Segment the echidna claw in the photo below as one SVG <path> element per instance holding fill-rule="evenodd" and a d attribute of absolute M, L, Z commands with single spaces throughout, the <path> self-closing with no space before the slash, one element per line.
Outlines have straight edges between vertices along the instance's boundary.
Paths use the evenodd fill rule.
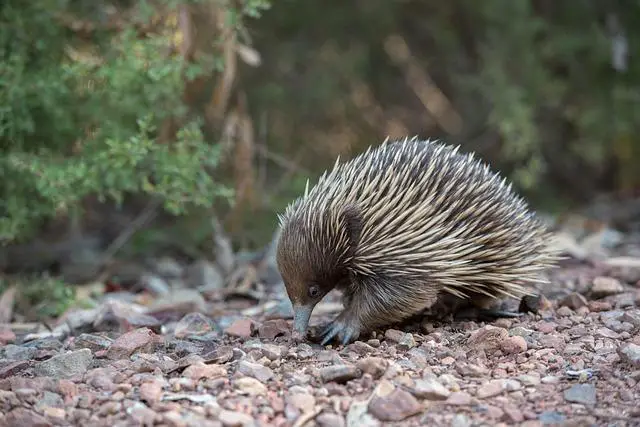
<path fill-rule="evenodd" d="M 332 340 L 333 340 L 336 336 L 342 345 L 346 345 L 359 336 L 359 328 L 353 326 L 340 319 L 336 319 L 324 328 L 321 334 L 322 338 L 321 345 L 327 345 Z"/>

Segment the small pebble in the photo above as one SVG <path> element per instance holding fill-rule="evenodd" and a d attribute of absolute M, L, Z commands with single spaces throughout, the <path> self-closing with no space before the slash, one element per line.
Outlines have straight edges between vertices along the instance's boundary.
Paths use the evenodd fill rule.
<path fill-rule="evenodd" d="M 371 375 L 374 379 L 380 378 L 385 372 L 387 368 L 388 364 L 387 360 L 379 357 L 368 357 L 358 361 L 357 366 L 363 373 L 367 373 Z"/>
<path fill-rule="evenodd" d="M 353 379 L 358 378 L 362 375 L 361 371 L 358 367 L 349 365 L 334 365 L 322 368 L 321 368 L 319 372 L 321 380 L 325 383 L 330 382 L 345 383 Z"/>
<path fill-rule="evenodd" d="M 433 400 L 446 400 L 451 395 L 450 391 L 434 378 L 416 379 L 413 390 L 413 394 L 422 399 Z"/>
<path fill-rule="evenodd" d="M 640 368 L 640 346 L 632 343 L 627 343 L 622 345 L 618 349 L 618 353 L 623 360 L 631 365 L 636 368 Z"/>

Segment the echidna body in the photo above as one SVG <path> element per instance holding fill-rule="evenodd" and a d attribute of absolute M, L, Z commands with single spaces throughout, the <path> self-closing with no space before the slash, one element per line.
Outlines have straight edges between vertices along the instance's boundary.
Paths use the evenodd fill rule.
<path fill-rule="evenodd" d="M 338 288 L 344 291 L 344 310 L 324 331 L 324 344 L 336 336 L 345 344 L 355 339 L 364 331 L 398 322 L 429 308 L 444 294 L 464 299 L 515 297 L 526 295 L 530 284 L 543 281 L 542 271 L 554 262 L 555 255 L 548 245 L 547 231 L 507 182 L 470 154 L 462 154 L 458 148 L 439 142 L 413 138 L 394 141 L 388 140 L 343 164 L 337 161 L 333 169 L 324 173 L 315 186 L 291 204 L 280 218 L 281 232 L 277 249 L 277 264 L 294 308 L 294 333 L 299 336 L 305 335 L 313 308 L 331 289 Z"/>

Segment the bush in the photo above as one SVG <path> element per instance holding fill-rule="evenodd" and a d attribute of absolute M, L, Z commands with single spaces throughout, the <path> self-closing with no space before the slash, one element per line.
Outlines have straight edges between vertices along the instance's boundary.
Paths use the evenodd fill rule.
<path fill-rule="evenodd" d="M 4 243 L 29 236 L 43 220 L 62 213 L 73 213 L 83 198 L 92 194 L 120 200 L 125 193 L 145 193 L 162 201 L 169 212 L 179 214 L 194 206 L 211 206 L 217 199 L 228 200 L 233 192 L 212 178 L 211 172 L 220 162 L 220 147 L 203 134 L 202 116 L 182 101 L 185 85 L 193 78 L 212 76 L 222 60 L 205 56 L 188 61 L 171 49 L 178 37 L 176 1 L 162 0 L 151 5 L 145 1 L 132 3 L 116 28 L 96 24 L 112 17 L 106 16 L 107 4 L 95 1 L 45 0 L 34 2 L 7 0 L 0 7 L 0 203 L 0 241 Z M 174 139 L 158 142 L 159 129 L 169 119 L 181 124 Z M 254 0 L 241 11 L 230 10 L 229 16 L 254 15 L 267 5 L 261 0 Z M 153 28 L 141 36 L 140 27 Z M 82 31 L 88 24 L 95 24 L 89 31 Z"/>

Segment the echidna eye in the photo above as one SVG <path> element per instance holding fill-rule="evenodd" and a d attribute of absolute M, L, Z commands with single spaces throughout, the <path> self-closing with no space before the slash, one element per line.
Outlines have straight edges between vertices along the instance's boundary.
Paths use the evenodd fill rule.
<path fill-rule="evenodd" d="M 316 286 L 310 286 L 308 291 L 309 297 L 314 298 L 316 298 L 319 294 L 319 288 Z"/>

